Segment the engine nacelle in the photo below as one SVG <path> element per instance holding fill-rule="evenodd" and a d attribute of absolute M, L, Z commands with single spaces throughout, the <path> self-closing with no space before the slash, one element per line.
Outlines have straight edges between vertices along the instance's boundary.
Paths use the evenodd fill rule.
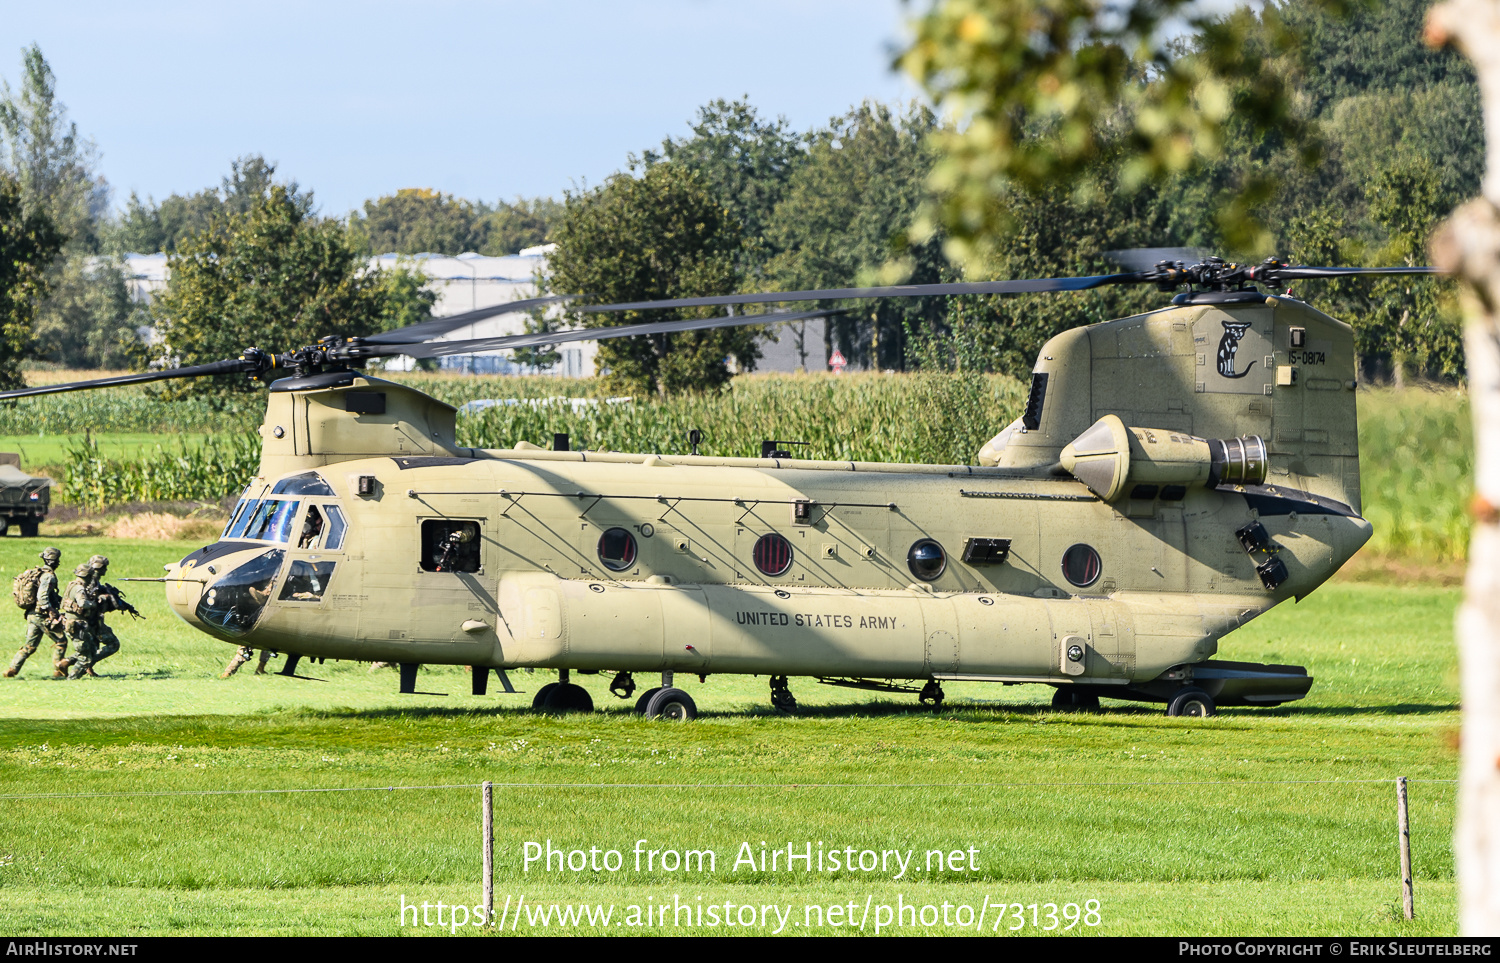
<path fill-rule="evenodd" d="M 1220 484 L 1263 484 L 1267 476 L 1268 464 L 1265 442 L 1258 436 L 1207 440 L 1169 429 L 1127 427 L 1118 416 L 1110 414 L 1099 419 L 1061 451 L 1061 465 L 1107 502 L 1113 502 L 1139 485 L 1166 486 L 1170 485 L 1215 487 Z"/>

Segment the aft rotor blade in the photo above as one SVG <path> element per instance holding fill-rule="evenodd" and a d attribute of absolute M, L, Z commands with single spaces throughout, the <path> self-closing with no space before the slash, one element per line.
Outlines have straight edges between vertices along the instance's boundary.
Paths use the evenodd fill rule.
<path fill-rule="evenodd" d="M 1369 275 L 1436 275 L 1444 273 L 1438 268 L 1427 266 L 1367 268 L 1350 268 L 1299 266 L 1276 267 L 1273 274 L 1277 279 L 1286 280 L 1319 279 Z"/>
<path fill-rule="evenodd" d="M 178 378 L 195 377 L 231 373 L 257 372 L 261 366 L 243 358 L 239 358 L 186 367 L 86 381 L 57 384 L 0 392 L 0 400 L 151 382 Z"/>
<path fill-rule="evenodd" d="M 385 344 L 421 342 L 471 324 L 504 314 L 530 311 L 531 309 L 572 299 L 576 295 L 557 295 L 520 300 L 478 309 L 466 313 L 438 318 L 364 338 L 365 343 Z"/>
<path fill-rule="evenodd" d="M 672 333 L 760 324 L 786 323 L 844 313 L 837 309 L 803 312 L 775 312 L 735 315 L 704 319 L 694 319 L 516 335 L 448 342 L 439 341 L 388 347 L 379 354 L 400 354 L 419 359 L 510 348 L 539 347 L 578 341 L 601 340 L 624 337 Z"/>
<path fill-rule="evenodd" d="M 1130 283 L 1145 280 L 1139 272 L 1100 276 L 925 284 L 758 293 L 582 306 L 578 310 L 584 312 L 610 312 L 666 308 L 795 302 L 802 301 L 982 294 L 1008 294 L 1081 291 L 1118 283 Z"/>

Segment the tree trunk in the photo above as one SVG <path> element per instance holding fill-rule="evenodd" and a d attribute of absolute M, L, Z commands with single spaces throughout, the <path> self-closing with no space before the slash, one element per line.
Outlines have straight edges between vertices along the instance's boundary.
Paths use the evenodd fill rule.
<path fill-rule="evenodd" d="M 1475 525 L 1464 598 L 1457 620 L 1463 714 L 1459 804 L 1455 851 L 1460 898 L 1460 932 L 1469 936 L 1500 936 L 1500 316 L 1500 143 L 1500 4 L 1493 0 L 1446 0 L 1428 13 L 1427 40 L 1435 46 L 1454 45 L 1475 62 L 1481 90 L 1487 137 L 1487 168 L 1480 198 L 1461 207 L 1432 239 L 1434 263 L 1460 278 L 1466 323 L 1466 357 L 1476 445 Z"/>

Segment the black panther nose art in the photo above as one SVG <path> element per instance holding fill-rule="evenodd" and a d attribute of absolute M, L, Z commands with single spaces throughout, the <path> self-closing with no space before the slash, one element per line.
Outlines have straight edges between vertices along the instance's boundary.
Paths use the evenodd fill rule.
<path fill-rule="evenodd" d="M 1248 374 L 1253 366 L 1253 362 L 1243 371 L 1235 373 L 1235 359 L 1240 340 L 1251 326 L 1250 322 L 1226 320 L 1222 322 L 1225 332 L 1219 344 L 1217 355 L 1217 370 L 1223 376 L 1229 378 L 1241 378 Z"/>

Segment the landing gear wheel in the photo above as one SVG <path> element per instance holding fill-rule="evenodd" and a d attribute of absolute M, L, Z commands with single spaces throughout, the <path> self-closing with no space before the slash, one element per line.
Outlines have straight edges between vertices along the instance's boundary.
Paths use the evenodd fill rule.
<path fill-rule="evenodd" d="M 654 687 L 645 691 L 637 700 L 635 710 L 637 715 L 646 715 L 650 701 L 658 692 L 662 691 L 662 687 Z"/>
<path fill-rule="evenodd" d="M 1099 699 L 1097 695 L 1090 693 L 1078 691 L 1069 687 L 1058 687 L 1054 694 L 1051 704 L 1054 709 L 1061 711 L 1077 711 L 1090 712 L 1099 710 Z"/>
<path fill-rule="evenodd" d="M 684 722 L 693 720 L 696 716 L 696 705 L 686 692 L 675 688 L 663 688 L 654 694 L 647 705 L 645 715 L 649 718 L 657 718 L 674 722 Z"/>
<path fill-rule="evenodd" d="M 771 696 L 771 702 L 774 708 L 784 713 L 790 714 L 795 712 L 797 708 L 797 703 L 789 688 L 787 676 L 772 676 L 770 680 Z"/>
<path fill-rule="evenodd" d="M 935 680 L 929 680 L 919 694 L 919 704 L 931 704 L 935 710 L 940 709 L 945 698 L 945 694 L 940 684 Z"/>
<path fill-rule="evenodd" d="M 25 538 L 33 538 L 37 537 L 39 528 L 39 522 L 34 520 L 30 521 L 23 520 L 19 522 L 21 536 Z"/>
<path fill-rule="evenodd" d="M 559 688 L 559 683 L 554 682 L 543 685 L 535 694 L 532 708 L 535 710 L 541 710 L 546 708 L 546 703 L 552 692 Z"/>
<path fill-rule="evenodd" d="M 592 699 L 587 690 L 574 683 L 560 684 L 547 695 L 543 708 L 552 712 L 592 712 L 594 708 Z"/>
<path fill-rule="evenodd" d="M 618 672 L 610 684 L 609 691 L 620 699 L 629 699 L 637 687 L 630 672 Z"/>
<path fill-rule="evenodd" d="M 1195 688 L 1187 688 L 1177 693 L 1168 704 L 1166 715 L 1170 717 L 1187 717 L 1202 718 L 1216 715 L 1216 706 L 1213 700 L 1207 693 Z"/>

